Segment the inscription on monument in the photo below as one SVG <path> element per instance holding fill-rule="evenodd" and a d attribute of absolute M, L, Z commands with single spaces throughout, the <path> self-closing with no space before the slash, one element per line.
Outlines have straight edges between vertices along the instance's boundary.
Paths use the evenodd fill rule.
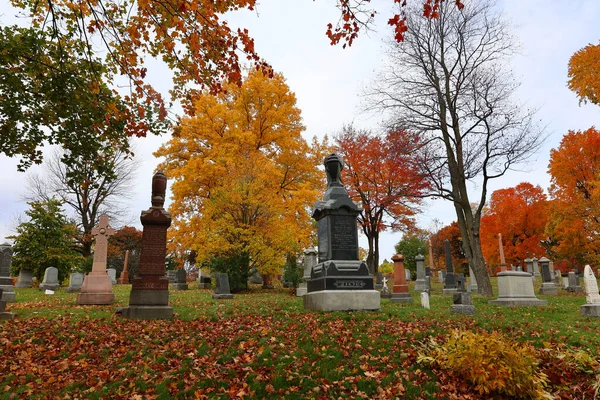
<path fill-rule="evenodd" d="M 333 285 L 337 288 L 354 289 L 359 289 L 363 288 L 366 284 L 364 281 L 358 280 L 337 280 L 339 281 L 335 281 Z"/>
<path fill-rule="evenodd" d="M 149 226 L 144 228 L 142 243 L 142 253 L 140 259 L 140 264 L 146 266 L 144 271 L 146 275 L 164 275 L 166 246 L 166 235 L 167 227 L 161 226 Z"/>
<path fill-rule="evenodd" d="M 337 260 L 356 260 L 358 255 L 358 246 L 357 235 L 356 218 L 345 216 L 331 216 L 331 233 L 332 237 L 331 239 L 332 259 Z"/>

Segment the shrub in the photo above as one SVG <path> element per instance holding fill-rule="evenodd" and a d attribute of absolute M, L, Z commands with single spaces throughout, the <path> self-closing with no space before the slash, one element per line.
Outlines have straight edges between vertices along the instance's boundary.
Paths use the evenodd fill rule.
<path fill-rule="evenodd" d="M 450 373 L 465 380 L 471 384 L 473 389 L 481 395 L 497 395 L 528 399 L 553 399 L 552 395 L 545 391 L 548 377 L 539 370 L 535 349 L 529 344 L 515 342 L 496 332 L 492 333 L 454 330 L 447 337 L 445 343 L 439 343 L 433 339 L 423 345 L 418 356 L 419 363 L 446 370 Z"/>

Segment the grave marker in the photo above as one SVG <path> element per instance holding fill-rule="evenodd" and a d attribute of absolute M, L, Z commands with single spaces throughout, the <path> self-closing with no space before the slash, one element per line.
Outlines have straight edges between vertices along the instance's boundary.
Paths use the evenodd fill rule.
<path fill-rule="evenodd" d="M 420 248 L 419 253 L 415 258 L 416 266 L 416 272 L 417 278 L 415 283 L 414 292 L 422 292 L 428 290 L 425 280 L 426 274 L 424 266 L 425 257 L 420 254 Z"/>
<path fill-rule="evenodd" d="M 488 301 L 489 304 L 504 306 L 545 306 L 549 303 L 545 300 L 537 299 L 534 293 L 533 284 L 530 274 L 525 272 L 509 271 L 505 271 L 497 274 L 498 278 L 498 299 Z"/>
<path fill-rule="evenodd" d="M 231 294 L 228 276 L 226 273 L 216 273 L 216 285 L 215 292 L 212 296 L 213 299 L 233 299 L 233 294 Z"/>
<path fill-rule="evenodd" d="M 113 235 L 115 231 L 109 225 L 109 218 L 105 215 L 100 216 L 98 225 L 93 228 L 92 233 L 95 237 L 94 253 L 92 271 L 85 277 L 79 293 L 77 297 L 77 305 L 102 305 L 111 304 L 114 300 L 114 295 L 112 291 L 112 279 L 108 274 L 106 268 L 107 262 L 108 238 Z"/>
<path fill-rule="evenodd" d="M 586 297 L 586 304 L 580 307 L 580 312 L 582 316 L 591 317 L 600 317 L 600 295 L 598 289 L 598 284 L 593 272 L 590 266 L 586 265 L 584 269 L 584 282 Z"/>
<path fill-rule="evenodd" d="M 75 272 L 77 273 L 72 273 L 70 274 L 69 285 L 66 291 L 70 293 L 75 292 L 79 292 L 83 283 L 84 278 L 84 274 L 83 273 Z"/>
<path fill-rule="evenodd" d="M 6 303 L 8 303 L 4 300 L 0 300 L 0 321 L 5 320 L 12 320 L 15 316 L 14 314 L 6 311 Z M 2 299 L 3 295 L 3 290 L 4 289 L 0 288 L 0 299 Z"/>
<path fill-rule="evenodd" d="M 453 295 L 454 292 L 456 292 L 456 283 L 454 274 L 453 269 L 451 254 L 450 245 L 449 240 L 445 239 L 445 251 L 446 271 L 445 275 L 444 284 L 443 295 Z"/>
<path fill-rule="evenodd" d="M 187 278 L 187 274 L 185 270 L 186 269 L 180 268 L 182 269 L 177 269 L 175 272 L 175 282 L 171 284 L 172 289 L 177 290 L 188 290 Z"/>
<path fill-rule="evenodd" d="M 12 260 L 13 250 L 9 243 L 5 243 L 0 245 L 0 287 L 3 291 L 0 297 L 0 301 L 10 302 L 14 302 L 16 298 L 16 294 L 14 290 L 12 277 L 11 279 L 10 274 L 10 268 Z"/>
<path fill-rule="evenodd" d="M 558 290 L 557 286 L 553 282 L 549 264 L 550 264 L 550 260 L 543 256 L 539 261 L 542 271 L 542 283 L 539 294 L 544 295 L 558 295 Z"/>
<path fill-rule="evenodd" d="M 27 270 L 22 268 L 21 269 L 19 273 L 18 280 L 15 286 L 17 288 L 29 288 L 32 286 L 33 280 L 33 273 L 31 270 Z"/>
<path fill-rule="evenodd" d="M 582 293 L 583 289 L 580 284 L 579 277 L 574 271 L 570 271 L 569 273 L 568 271 L 568 284 L 567 291 L 575 293 Z"/>
<path fill-rule="evenodd" d="M 404 256 L 400 254 L 396 254 L 391 258 L 394 264 L 394 283 L 390 300 L 393 302 L 410 303 L 414 301 L 409 291 L 409 289 L 405 279 L 406 276 L 404 272 Z"/>
<path fill-rule="evenodd" d="M 302 281 L 299 286 L 296 290 L 296 296 L 300 297 L 304 296 L 307 292 L 307 282 L 310 278 L 310 276 L 312 269 L 317 263 L 317 250 L 314 248 L 309 248 L 304 251 L 303 274 Z"/>
<path fill-rule="evenodd" d="M 60 289 L 60 284 L 58 281 L 58 269 L 54 267 L 48 267 L 45 271 L 43 280 L 39 287 L 39 290 L 44 290 L 48 289 L 54 291 Z"/>

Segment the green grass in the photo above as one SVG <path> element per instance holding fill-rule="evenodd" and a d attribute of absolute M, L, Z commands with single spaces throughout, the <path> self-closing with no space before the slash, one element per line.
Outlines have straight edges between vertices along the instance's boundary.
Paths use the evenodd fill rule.
<path fill-rule="evenodd" d="M 187 291 L 170 291 L 170 301 L 175 313 L 174 321 L 131 321 L 115 315 L 115 308 L 128 306 L 129 285 L 114 286 L 115 303 L 108 306 L 76 306 L 76 293 L 57 292 L 53 295 L 45 295 L 36 289 L 17 289 L 17 302 L 8 305 L 8 310 L 17 314 L 17 319 L 0 324 L 0 343 L 6 354 L 0 358 L 0 398 L 15 392 L 17 397 L 62 397 L 67 394 L 88 398 L 127 397 L 134 395 L 159 398 L 186 397 L 230 398 L 235 397 L 268 398 L 333 398 L 360 397 L 439 398 L 458 396 L 464 388 L 451 389 L 440 383 L 444 376 L 416 363 L 420 343 L 431 337 L 440 339 L 453 328 L 502 332 L 510 340 L 530 343 L 539 349 L 543 368 L 553 371 L 557 365 L 568 369 L 562 354 L 583 350 L 597 359 L 600 346 L 600 320 L 581 318 L 578 307 L 585 303 L 585 295 L 560 292 L 560 296 L 538 296 L 549 301 L 548 307 L 511 308 L 488 305 L 489 298 L 473 295 L 476 314 L 470 317 L 450 313 L 451 297 L 442 296 L 442 285 L 434 281 L 429 310 L 423 309 L 416 293 L 412 304 L 397 304 L 383 298 L 379 312 L 348 312 L 317 313 L 304 310 L 302 300 L 284 289 L 264 290 L 254 288 L 247 293 L 236 294 L 233 300 L 212 300 L 212 290 L 191 288 Z M 554 378 L 552 390 L 559 398 L 570 391 L 573 377 Z M 585 382 L 588 394 L 595 377 L 580 374 L 575 377 Z"/>

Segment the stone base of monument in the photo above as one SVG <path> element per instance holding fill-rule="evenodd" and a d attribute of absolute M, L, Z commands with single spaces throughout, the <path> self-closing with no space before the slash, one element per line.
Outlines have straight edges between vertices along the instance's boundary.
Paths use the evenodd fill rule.
<path fill-rule="evenodd" d="M 298 288 L 296 288 L 296 296 L 299 297 L 303 297 L 307 292 L 307 285 L 304 281 L 303 283 L 300 283 Z"/>
<path fill-rule="evenodd" d="M 465 315 L 474 315 L 475 313 L 475 306 L 473 305 L 453 304 L 451 307 L 451 312 L 454 313 Z"/>
<path fill-rule="evenodd" d="M 173 308 L 168 305 L 169 299 L 169 294 L 168 290 L 154 290 L 134 289 L 130 293 L 129 307 L 122 308 L 119 310 L 123 317 L 133 319 L 171 319 L 173 316 Z"/>
<path fill-rule="evenodd" d="M 600 317 L 600 304 L 586 304 L 581 306 L 580 307 L 580 312 L 582 316 L 587 317 Z"/>
<path fill-rule="evenodd" d="M 457 288 L 450 288 L 446 289 L 447 288 L 443 289 L 443 295 L 446 296 L 452 296 L 457 292 Z"/>
<path fill-rule="evenodd" d="M 81 288 L 82 287 L 72 287 L 70 286 L 65 289 L 65 290 L 67 293 L 71 293 L 80 292 Z"/>
<path fill-rule="evenodd" d="M 129 272 L 127 271 L 123 271 L 121 274 L 119 280 L 118 278 L 118 283 L 121 284 L 129 284 Z"/>
<path fill-rule="evenodd" d="M 16 293 L 15 293 L 12 285 L 1 285 L 0 283 L 0 289 L 2 290 L 2 294 L 0 297 L 0 301 L 11 302 L 15 302 L 16 300 Z"/>
<path fill-rule="evenodd" d="M 543 282 L 540 288 L 539 294 L 542 295 L 557 295 L 558 293 L 558 289 L 556 285 L 554 283 L 550 282 Z"/>
<path fill-rule="evenodd" d="M 186 283 L 174 283 L 172 284 L 171 285 L 171 289 L 176 290 L 188 290 L 188 284 Z"/>
<path fill-rule="evenodd" d="M 46 291 L 44 290 L 49 290 L 56 291 L 60 288 L 60 284 L 56 283 L 57 284 L 53 284 L 41 283 L 39 286 L 39 290 Z"/>
<path fill-rule="evenodd" d="M 583 287 L 579 286 L 570 286 L 565 289 L 569 292 L 576 293 L 583 293 Z"/>
<path fill-rule="evenodd" d="M 488 301 L 489 304 L 504 306 L 545 306 L 549 303 L 545 300 L 537 299 L 534 293 L 533 285 L 530 273 L 515 271 L 507 271 L 498 273 L 498 299 L 494 300 Z"/>
<path fill-rule="evenodd" d="M 390 297 L 389 297 L 391 302 L 400 303 L 411 303 L 413 302 L 413 298 L 411 294 L 407 293 L 403 292 L 405 293 L 391 293 Z"/>
<path fill-rule="evenodd" d="M 232 299 L 234 298 L 233 294 L 229 293 L 224 293 L 216 294 L 218 293 L 213 293 L 212 298 L 217 300 L 226 299 Z"/>
<path fill-rule="evenodd" d="M 304 308 L 308 310 L 322 311 L 326 312 L 335 311 L 374 311 L 380 309 L 380 295 L 379 291 L 373 289 L 371 290 L 326 290 L 310 292 L 303 296 Z"/>
<path fill-rule="evenodd" d="M 423 292 L 428 290 L 427 284 L 425 279 L 417 279 L 415 282 L 415 286 L 413 290 L 416 292 Z"/>
<path fill-rule="evenodd" d="M 92 272 L 85 277 L 77 298 L 76 304 L 81 305 L 101 305 L 112 304 L 114 301 L 114 295 L 112 291 L 112 285 L 110 276 L 105 273 L 96 275 Z"/>

